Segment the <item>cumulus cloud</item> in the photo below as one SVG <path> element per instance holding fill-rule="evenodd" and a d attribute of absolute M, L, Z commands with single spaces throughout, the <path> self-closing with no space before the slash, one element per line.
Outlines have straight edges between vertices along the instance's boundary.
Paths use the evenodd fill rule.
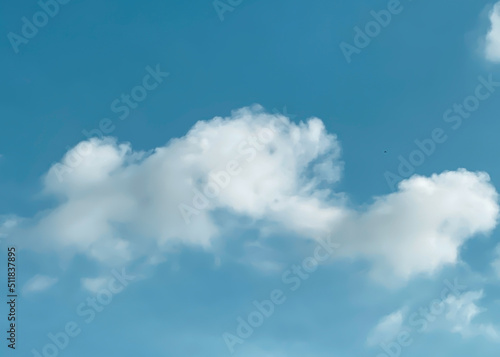
<path fill-rule="evenodd" d="M 343 167 L 340 144 L 336 136 L 328 133 L 321 119 L 312 118 L 298 124 L 279 114 L 267 114 L 260 105 L 234 111 L 230 117 L 198 122 L 186 135 L 148 152 L 136 152 L 129 143 L 119 143 L 110 138 L 85 141 L 72 148 L 60 162 L 51 167 L 44 179 L 44 192 L 60 199 L 58 205 L 13 228 L 11 234 L 19 238 L 19 244 L 55 250 L 65 254 L 85 254 L 92 259 L 109 264 L 122 264 L 138 258 L 156 256 L 155 261 L 179 244 L 198 247 L 209 250 L 224 228 L 224 223 L 214 218 L 218 212 L 250 218 L 254 227 L 264 230 L 270 227 L 309 239 L 321 238 L 329 231 L 341 245 L 339 256 L 366 259 L 372 263 L 371 276 L 385 284 L 404 282 L 416 274 L 432 274 L 444 265 L 457 262 L 461 245 L 476 234 L 487 233 L 495 227 L 498 213 L 497 192 L 490 183 L 488 175 L 460 170 L 427 177 L 416 176 L 401 182 L 397 192 L 376 199 L 373 204 L 362 208 L 348 207 L 346 194 L 334 191 L 335 183 L 340 182 Z"/>
<path fill-rule="evenodd" d="M 494 6 L 489 15 L 491 26 L 488 33 L 486 37 L 485 49 L 485 53 L 486 57 L 489 61 L 496 62 L 500 62 L 500 1 L 494 5 Z"/>
<path fill-rule="evenodd" d="M 496 225 L 498 213 L 497 192 L 489 182 L 489 176 L 484 173 L 473 173 L 462 169 L 454 172 L 447 172 L 429 177 L 415 176 L 400 183 L 398 192 L 377 198 L 375 203 L 362 212 L 352 212 L 339 227 L 337 235 L 347 238 L 344 253 L 349 256 L 364 256 L 374 262 L 374 267 L 370 273 L 372 277 L 387 284 L 396 284 L 420 273 L 431 274 L 446 264 L 457 263 L 459 256 L 459 249 L 466 240 L 478 233 L 485 233 L 493 229 Z"/>
<path fill-rule="evenodd" d="M 49 288 L 58 282 L 57 278 L 37 274 L 27 281 L 23 287 L 22 290 L 24 294 L 31 293 L 40 292 L 45 290 Z"/>
<path fill-rule="evenodd" d="M 208 248 L 220 229 L 211 218 L 211 212 L 222 208 L 235 214 L 251 216 L 256 219 L 271 219 L 304 234 L 324 231 L 343 210 L 326 202 L 330 190 L 318 188 L 324 182 L 332 183 L 340 179 L 340 147 L 335 136 L 327 134 L 324 125 L 319 119 L 313 118 L 306 123 L 294 124 L 283 116 L 266 114 L 260 107 L 239 109 L 229 118 L 218 117 L 206 122 L 198 122 L 186 135 L 150 152 L 134 152 L 129 144 L 119 144 L 111 139 L 100 140 L 94 139 L 79 144 L 65 155 L 61 163 L 54 165 L 45 177 L 45 193 L 59 197 L 62 201 L 56 208 L 42 213 L 23 234 L 28 237 L 47 237 L 43 244 L 51 243 L 54 249 L 72 250 L 76 253 L 84 253 L 100 261 L 124 262 L 155 249 L 166 249 L 176 243 L 180 243 Z M 214 187 L 219 191 L 213 196 Z"/>
<path fill-rule="evenodd" d="M 386 316 L 384 316 L 368 335 L 367 342 L 368 346 L 376 346 L 382 343 L 387 343 L 395 339 L 399 333 L 403 330 L 403 325 L 405 313 L 405 309 L 401 309 Z"/>

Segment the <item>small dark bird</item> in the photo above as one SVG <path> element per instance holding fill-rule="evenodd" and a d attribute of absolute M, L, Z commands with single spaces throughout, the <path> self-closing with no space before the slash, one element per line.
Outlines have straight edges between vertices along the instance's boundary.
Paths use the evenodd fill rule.
<path fill-rule="evenodd" d="M 387 153 L 387 150 L 384 150 L 384 153 Z"/>

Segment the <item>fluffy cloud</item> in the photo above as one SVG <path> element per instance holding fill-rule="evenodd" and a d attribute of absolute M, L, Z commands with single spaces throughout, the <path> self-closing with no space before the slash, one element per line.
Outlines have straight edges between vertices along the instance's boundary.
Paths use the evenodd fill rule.
<path fill-rule="evenodd" d="M 27 281 L 25 285 L 23 286 L 22 290 L 24 294 L 28 293 L 32 293 L 44 291 L 52 286 L 57 283 L 58 279 L 56 278 L 51 277 L 37 274 Z"/>
<path fill-rule="evenodd" d="M 87 254 L 97 260 L 116 263 L 124 262 L 158 249 L 163 250 L 180 243 L 208 248 L 221 229 L 213 221 L 211 213 L 218 209 L 224 209 L 236 214 L 249 216 L 258 219 L 271 219 L 305 235 L 324 231 L 343 210 L 327 203 L 330 191 L 317 188 L 324 182 L 339 181 L 341 168 L 339 144 L 334 136 L 326 133 L 323 123 L 315 118 L 297 125 L 282 116 L 265 114 L 260 107 L 240 109 L 229 118 L 215 118 L 210 121 L 197 123 L 185 137 L 171 140 L 167 145 L 148 152 L 134 152 L 129 144 L 118 144 L 112 139 L 86 141 L 79 144 L 65 155 L 61 163 L 53 166 L 45 177 L 45 193 L 61 198 L 61 202 L 56 208 L 41 214 L 23 234 L 28 237 L 47 237 L 43 242 L 52 244 L 52 248 Z"/>
<path fill-rule="evenodd" d="M 352 212 L 339 227 L 337 234 L 346 240 L 344 254 L 369 258 L 375 264 L 370 274 L 376 279 L 391 285 L 406 280 L 419 273 L 432 274 L 444 265 L 456 263 L 459 257 L 459 249 L 465 241 L 476 234 L 488 232 L 496 226 L 498 213 L 497 194 L 494 188 L 490 185 L 488 175 L 484 173 L 472 173 L 462 169 L 454 172 L 447 172 L 429 177 L 415 176 L 400 183 L 398 192 L 377 198 L 375 203 L 362 212 Z"/>
<path fill-rule="evenodd" d="M 395 339 L 400 332 L 402 331 L 405 314 L 405 310 L 401 309 L 386 316 L 382 318 L 379 322 L 373 329 L 370 333 L 367 339 L 367 344 L 370 346 L 376 346 L 382 343 L 387 343 Z"/>
<path fill-rule="evenodd" d="M 340 180 L 343 166 L 340 145 L 335 135 L 328 134 L 321 120 L 315 117 L 297 125 L 282 115 L 267 114 L 259 105 L 234 111 L 230 117 L 198 122 L 186 135 L 149 152 L 135 152 L 128 143 L 118 143 L 112 139 L 92 139 L 79 144 L 65 155 L 61 162 L 51 167 L 44 180 L 44 193 L 60 198 L 58 205 L 13 228 L 11 235 L 21 238 L 19 244 L 60 251 L 65 254 L 84 254 L 98 261 L 113 264 L 121 264 L 146 256 L 161 262 L 161 256 L 180 244 L 211 249 L 214 239 L 220 236 L 225 224 L 215 218 L 218 212 L 250 218 L 256 228 L 286 231 L 310 239 L 320 238 L 330 231 L 341 245 L 339 256 L 366 259 L 374 265 L 370 275 L 385 284 L 400 283 L 419 273 L 431 274 L 446 264 L 457 262 L 461 245 L 476 234 L 490 232 L 495 226 L 498 213 L 497 194 L 486 173 L 476 173 L 460 170 L 427 177 L 415 176 L 400 183 L 398 192 L 377 198 L 372 205 L 358 209 L 348 207 L 345 194 L 333 191 L 334 184 Z"/>
<path fill-rule="evenodd" d="M 490 13 L 489 17 L 491 24 L 489 31 L 486 37 L 486 42 L 485 53 L 486 57 L 489 61 L 496 62 L 500 62 L 500 1 L 494 5 L 494 6 Z"/>

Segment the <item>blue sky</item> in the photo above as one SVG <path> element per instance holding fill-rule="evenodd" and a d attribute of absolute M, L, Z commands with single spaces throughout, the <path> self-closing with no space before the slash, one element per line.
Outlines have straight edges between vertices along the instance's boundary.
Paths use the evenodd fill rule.
<path fill-rule="evenodd" d="M 1 337 L 4 355 L 43 356 L 255 356 L 274 357 L 471 355 L 496 356 L 500 343 L 500 251 L 497 225 L 500 172 L 497 164 L 500 93 L 500 5 L 484 0 L 457 4 L 416 1 L 262 1 L 254 0 L 121 2 L 117 1 L 40 1 L 3 2 L 0 12 L 4 40 L 0 44 L 4 76 L 0 88 L 2 128 L 0 132 L 0 244 L 6 260 L 8 247 L 17 247 L 18 283 L 16 352 Z M 2 303 L 2 332 L 8 328 L 6 303 Z M 367 42 L 348 57 L 342 49 L 363 42 Z M 374 13 L 386 19 L 383 25 L 374 24 Z M 47 22 L 40 29 L 24 22 Z M 252 327 L 248 316 L 263 320 Z M 39 15 L 42 7 L 54 16 Z"/>

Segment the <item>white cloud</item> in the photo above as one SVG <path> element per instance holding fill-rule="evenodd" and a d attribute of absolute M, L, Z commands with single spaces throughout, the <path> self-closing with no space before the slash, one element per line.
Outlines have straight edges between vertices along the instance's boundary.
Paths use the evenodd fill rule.
<path fill-rule="evenodd" d="M 404 281 L 417 274 L 432 274 L 447 264 L 453 264 L 458 261 L 460 248 L 466 240 L 479 233 L 487 233 L 496 226 L 498 213 L 497 192 L 490 184 L 488 175 L 484 173 L 473 173 L 462 169 L 429 177 L 415 176 L 400 183 L 398 192 L 377 198 L 374 204 L 368 207 L 362 212 L 351 212 L 350 216 L 339 226 L 337 235 L 347 237 L 343 254 L 350 256 L 360 256 L 368 258 L 375 263 L 370 275 L 374 278 L 388 285 L 397 285 L 400 281 Z"/>
<path fill-rule="evenodd" d="M 412 307 L 412 313 L 408 314 L 410 307 L 406 306 L 382 318 L 376 326 L 370 332 L 367 339 L 367 344 L 372 347 L 382 344 L 387 344 L 392 341 L 396 341 L 401 332 L 406 331 L 413 335 L 415 331 L 412 326 L 417 322 L 424 321 L 423 329 L 416 331 L 429 333 L 437 331 L 445 331 L 459 334 L 464 338 L 470 338 L 480 336 L 486 337 L 494 342 L 500 342 L 500 331 L 497 326 L 490 323 L 477 322 L 479 314 L 485 313 L 487 309 L 476 305 L 484 296 L 483 290 L 476 291 L 468 291 L 458 295 L 451 294 L 442 300 L 434 300 L 426 306 L 418 308 Z M 420 315 L 423 319 L 417 320 L 414 318 Z M 436 301 L 440 301 L 438 309 L 436 307 Z"/>
<path fill-rule="evenodd" d="M 401 309 L 386 316 L 384 316 L 368 335 L 367 342 L 368 346 L 376 346 L 382 343 L 387 343 L 395 339 L 399 333 L 403 330 L 403 325 L 405 313 L 405 309 Z"/>
<path fill-rule="evenodd" d="M 158 249 L 164 250 L 177 243 L 201 246 L 208 249 L 213 239 L 217 237 L 220 229 L 211 218 L 211 212 L 216 209 L 225 209 L 231 212 L 259 219 L 269 218 L 274 221 L 291 225 L 292 229 L 304 234 L 323 231 L 342 210 L 326 204 L 327 191 L 316 189 L 323 181 L 338 182 L 340 173 L 340 148 L 335 136 L 327 134 L 322 121 L 314 118 L 300 125 L 292 124 L 283 116 L 265 114 L 260 107 L 240 109 L 229 118 L 216 118 L 207 122 L 198 122 L 185 137 L 172 140 L 164 147 L 157 148 L 150 153 L 134 152 L 129 144 L 118 144 L 110 139 L 83 142 L 66 154 L 62 162 L 68 165 L 79 160 L 78 152 L 90 152 L 69 173 L 60 165 L 54 165 L 45 177 L 45 193 L 61 197 L 61 204 L 56 208 L 46 212 L 34 221 L 34 227 L 24 232 L 36 245 L 36 237 L 52 237 L 43 242 L 44 247 L 49 242 L 54 249 L 84 253 L 100 261 L 124 262 Z M 242 170 L 217 197 L 208 201 L 206 209 L 198 210 L 187 225 L 178 209 L 181 203 L 192 207 L 198 191 L 203 191 L 211 177 L 211 173 L 219 174 L 231 160 L 237 160 Z M 267 147 L 257 143 L 258 150 L 251 145 L 252 137 L 269 129 L 272 119 L 282 118 L 276 123 L 281 127 Z M 310 178 L 307 169 L 316 169 L 320 173 Z"/>
<path fill-rule="evenodd" d="M 57 278 L 37 274 L 30 279 L 26 282 L 22 289 L 23 294 L 30 293 L 40 292 L 45 290 L 49 288 L 58 282 Z"/>
<path fill-rule="evenodd" d="M 500 341 L 500 332 L 493 324 L 474 323 L 473 320 L 480 314 L 486 311 L 486 309 L 477 307 L 476 302 L 482 299 L 484 295 L 482 290 L 477 291 L 470 291 L 458 297 L 454 296 L 449 296 L 445 301 L 448 309 L 445 318 L 450 330 L 461 335 L 466 338 L 482 335 L 496 341 Z"/>
<path fill-rule="evenodd" d="M 494 5 L 494 6 L 489 15 L 489 19 L 491 24 L 489 31 L 486 37 L 485 49 L 485 53 L 486 57 L 489 61 L 496 62 L 500 62 L 500 1 Z"/>
<path fill-rule="evenodd" d="M 311 239 L 320 238 L 330 231 L 342 246 L 338 255 L 369 260 L 373 265 L 371 276 L 385 284 L 396 284 L 422 273 L 432 274 L 444 265 L 457 263 L 460 248 L 464 242 L 479 233 L 487 233 L 495 227 L 498 213 L 497 194 L 487 174 L 460 170 L 427 177 L 415 176 L 400 183 L 398 192 L 378 198 L 371 206 L 357 209 L 348 207 L 345 194 L 332 191 L 333 185 L 340 180 L 343 164 L 340 158 L 341 148 L 336 136 L 327 133 L 321 119 L 314 118 L 296 125 L 281 115 L 266 114 L 260 106 L 233 111 L 231 117 L 199 122 L 185 135 L 149 152 L 134 152 L 130 144 L 119 144 L 111 139 L 93 139 L 79 144 L 64 156 L 62 163 L 74 166 L 70 171 L 64 171 L 60 164 L 53 166 L 44 179 L 45 193 L 60 198 L 60 204 L 13 228 L 20 244 L 58 250 L 66 254 L 82 253 L 101 262 L 113 264 L 123 263 L 145 256 L 164 254 L 179 244 L 196 246 L 211 249 L 213 240 L 220 236 L 224 226 L 213 218 L 215 211 L 251 218 L 254 228 L 265 229 L 270 227 Z M 213 198 L 201 199 L 198 193 L 218 180 L 225 187 Z M 233 159 L 237 161 L 242 171 L 232 176 L 220 173 L 228 168 Z M 189 205 L 195 214 L 189 217 L 189 225 L 185 222 L 179 208 L 180 204 Z M 266 144 L 255 142 L 255 136 L 270 139 Z M 204 208 L 193 205 L 194 197 Z"/>
<path fill-rule="evenodd" d="M 109 280 L 103 277 L 98 277 L 96 278 L 82 278 L 81 281 L 83 288 L 95 294 L 106 288 L 108 281 Z"/>
<path fill-rule="evenodd" d="M 20 223 L 20 219 L 17 217 L 13 215 L 10 215 L 6 216 L 0 216 L 0 240 L 3 238 L 8 236 L 8 232 L 12 230 L 14 228 Z"/>

